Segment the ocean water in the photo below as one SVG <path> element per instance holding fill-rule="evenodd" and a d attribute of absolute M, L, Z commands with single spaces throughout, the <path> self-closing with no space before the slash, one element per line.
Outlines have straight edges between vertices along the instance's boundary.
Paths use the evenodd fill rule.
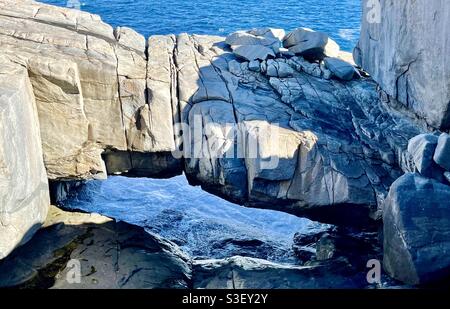
<path fill-rule="evenodd" d="M 179 176 L 169 179 L 148 179 L 128 178 L 120 176 L 111 176 L 105 181 L 93 181 L 89 182 L 62 204 L 67 208 L 100 213 L 124 221 L 141 226 L 166 238 L 176 243 L 184 250 L 192 256 L 198 258 L 222 258 L 237 255 L 256 257 L 283 263 L 295 263 L 295 258 L 291 249 L 294 233 L 309 230 L 324 230 L 328 225 L 321 224 L 302 218 L 276 211 L 248 208 L 233 204 L 208 193 L 197 187 L 190 186 L 184 176 Z"/>
<path fill-rule="evenodd" d="M 129 26 L 147 37 L 153 34 L 176 34 L 185 32 L 190 33 L 203 34 L 226 35 L 237 30 L 248 29 L 258 27 L 269 27 L 282 28 L 288 31 L 298 27 L 306 27 L 325 32 L 338 42 L 343 50 L 351 51 L 355 45 L 359 35 L 361 12 L 361 0 L 286 0 L 282 1 L 264 0 L 217 0 L 213 1 L 197 0 L 176 0 L 166 1 L 144 0 L 80 0 L 81 10 L 100 15 L 104 21 L 114 26 Z M 43 2 L 63 6 L 74 2 L 74 0 L 39 0 Z"/>

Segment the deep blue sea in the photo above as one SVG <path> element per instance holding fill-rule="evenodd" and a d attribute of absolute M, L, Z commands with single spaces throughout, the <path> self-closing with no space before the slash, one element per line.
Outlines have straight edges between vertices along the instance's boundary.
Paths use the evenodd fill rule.
<path fill-rule="evenodd" d="M 288 31 L 298 27 L 306 27 L 327 33 L 340 44 L 341 49 L 351 51 L 355 45 L 359 35 L 361 12 L 361 0 L 285 0 L 281 1 L 265 0 L 217 0 L 213 1 L 197 0 L 176 0 L 166 1 L 144 0 L 80 0 L 81 10 L 100 15 L 104 21 L 114 26 L 129 26 L 147 37 L 153 34 L 176 34 L 185 32 L 189 33 L 204 34 L 226 35 L 237 30 L 249 29 L 257 27 L 268 27 L 282 28 Z M 66 6 L 75 0 L 41 0 L 41 2 L 62 6 Z"/>
<path fill-rule="evenodd" d="M 183 175 L 168 180 L 146 179 L 133 179 L 116 176 L 104 181 L 91 181 L 80 191 L 72 196 L 64 205 L 68 208 L 96 212 L 141 226 L 175 242 L 194 257 L 201 258 L 221 258 L 236 255 L 251 256 L 286 263 L 295 263 L 291 247 L 294 234 L 311 229 L 323 229 L 327 227 L 309 220 L 274 211 L 246 208 L 230 203 L 203 191 L 199 187 L 190 187 Z M 254 0 L 239 1 L 233 0 L 204 1 L 200 0 L 175 0 L 162 2 L 150 0 L 81 0 L 81 9 L 101 16 L 104 21 L 114 26 L 128 26 L 147 36 L 155 34 L 176 34 L 184 32 L 202 34 L 226 35 L 237 30 L 268 26 L 290 30 L 300 26 L 326 32 L 341 45 L 342 49 L 351 51 L 359 35 L 360 15 L 360 0 L 286 0 L 282 1 Z M 66 6 L 68 0 L 41 0 L 46 3 Z"/>

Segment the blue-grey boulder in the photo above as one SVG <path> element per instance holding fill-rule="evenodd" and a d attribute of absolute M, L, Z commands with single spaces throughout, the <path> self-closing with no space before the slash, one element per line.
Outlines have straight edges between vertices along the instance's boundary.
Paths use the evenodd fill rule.
<path fill-rule="evenodd" d="M 392 277 L 405 283 L 415 285 L 435 282 L 448 277 L 450 273 L 450 187 L 431 179 L 423 177 L 416 173 L 407 173 L 394 182 L 390 189 L 386 202 L 383 215 L 384 229 L 384 268 Z"/>
<path fill-rule="evenodd" d="M 349 63 L 338 58 L 328 57 L 324 59 L 324 60 L 326 68 L 330 70 L 333 74 L 333 75 L 342 80 L 346 80 L 347 81 L 352 80 L 355 74 L 355 68 Z"/>
<path fill-rule="evenodd" d="M 269 58 L 275 58 L 275 54 L 273 50 L 271 48 L 261 45 L 243 45 L 239 46 L 232 46 L 233 52 L 235 55 L 248 61 L 261 60 L 261 61 L 265 60 Z"/>
<path fill-rule="evenodd" d="M 433 158 L 436 163 L 448 171 L 450 171 L 450 135 L 445 133 L 442 133 L 439 138 L 437 146 Z"/>
<path fill-rule="evenodd" d="M 416 170 L 422 175 L 426 177 L 435 178 L 440 181 L 444 180 L 443 179 L 443 170 L 433 161 L 433 157 L 438 143 L 438 136 L 431 134 L 421 134 L 414 137 L 409 141 L 408 146 L 408 152 L 411 156 L 413 160 Z"/>
<path fill-rule="evenodd" d="M 313 59 L 321 59 L 325 56 L 333 57 L 337 57 L 339 54 L 340 48 L 338 44 L 334 41 L 325 33 L 316 31 L 306 28 L 297 28 L 291 32 L 286 35 L 283 40 L 283 47 L 288 48 L 292 53 Z"/>
<path fill-rule="evenodd" d="M 294 71 L 287 63 L 270 59 L 270 60 L 267 61 L 267 68 L 266 75 L 270 77 L 277 77 L 282 78 L 291 77 L 294 73 Z"/>

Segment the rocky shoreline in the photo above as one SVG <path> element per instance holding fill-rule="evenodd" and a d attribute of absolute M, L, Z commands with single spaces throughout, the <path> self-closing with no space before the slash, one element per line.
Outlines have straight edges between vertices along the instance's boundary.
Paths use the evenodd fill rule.
<path fill-rule="evenodd" d="M 0 288 L 39 289 L 81 289 L 97 288 L 118 289 L 141 288 L 220 288 L 358 288 L 366 286 L 364 272 L 359 272 L 344 258 L 338 258 L 332 261 L 312 262 L 304 266 L 285 265 L 254 258 L 237 256 L 225 259 L 205 260 L 194 260 L 180 250 L 177 245 L 147 232 L 142 228 L 99 215 L 64 211 L 52 206 L 47 219 L 42 228 L 30 241 L 0 263 Z M 81 272 L 79 281 L 72 275 L 78 266 Z M 81 261 L 79 266 L 74 265 L 72 261 Z"/>
<path fill-rule="evenodd" d="M 191 184 L 241 205 L 282 211 L 347 228 L 376 230 L 382 223 L 384 231 L 384 267 L 391 276 L 408 284 L 426 284 L 447 279 L 450 263 L 446 257 L 450 242 L 449 201 L 450 183 L 449 114 L 450 108 L 449 71 L 439 56 L 449 49 L 445 42 L 427 58 L 424 52 L 437 37 L 417 35 L 416 26 L 407 22 L 417 17 L 435 28 L 448 21 L 441 13 L 450 9 L 439 1 L 426 9 L 416 3 L 401 16 L 391 16 L 391 11 L 383 9 L 383 17 L 406 28 L 400 41 L 397 33 L 383 28 L 387 23 L 370 24 L 363 19 L 361 40 L 354 52 L 356 63 L 327 35 L 303 27 L 286 34 L 284 30 L 267 28 L 241 31 L 222 37 L 187 34 L 145 37 L 126 27 L 113 28 L 93 14 L 26 1 L 0 0 L 0 259 L 6 258 L 15 248 L 26 243 L 45 221 L 49 207 L 49 181 L 54 202 L 58 202 L 78 183 L 115 174 L 143 177 L 168 177 L 184 173 Z M 325 282 L 299 280 L 304 276 L 316 277 L 303 267 L 292 269 L 239 258 L 193 264 L 202 278 L 197 281 L 181 280 L 181 286 L 209 287 L 228 286 L 252 287 L 255 282 L 245 280 L 246 274 L 266 269 L 295 279 L 285 287 L 328 287 Z M 300 239 L 298 248 L 316 246 L 315 261 L 334 254 L 322 249 L 352 243 L 351 249 L 359 243 L 351 234 L 332 233 L 313 237 L 312 244 Z M 413 41 L 409 54 L 397 45 L 405 40 Z M 119 223 L 104 223 L 111 229 L 134 230 Z M 346 287 L 352 284 L 337 275 L 335 286 Z M 84 241 L 82 234 L 75 232 L 69 243 Z M 222 279 L 222 272 L 237 274 L 239 279 Z M 386 49 L 399 54 L 384 59 Z M 160 239 L 151 250 L 161 250 Z M 157 236 L 147 235 L 149 243 Z M 105 270 L 105 276 L 118 271 Z M 115 243 L 128 241 L 112 238 Z M 186 275 L 188 271 L 183 270 L 176 273 Z"/>

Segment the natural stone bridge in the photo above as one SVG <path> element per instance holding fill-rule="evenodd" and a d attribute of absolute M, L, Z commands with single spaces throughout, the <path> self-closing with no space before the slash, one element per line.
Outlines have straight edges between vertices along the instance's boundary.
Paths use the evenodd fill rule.
<path fill-rule="evenodd" d="M 367 221 L 379 219 L 390 185 L 405 172 L 414 169 L 406 151 L 408 140 L 431 126 L 448 129 L 448 115 L 430 114 L 417 88 L 402 88 L 407 74 L 417 75 L 421 71 L 410 62 L 404 71 L 396 70 L 397 88 L 384 93 L 371 78 L 362 76 L 350 81 L 331 79 L 309 72 L 299 56 L 279 56 L 274 62 L 288 64 L 293 72 L 285 76 L 274 76 L 266 71 L 249 67 L 249 63 L 236 56 L 222 37 L 183 34 L 151 37 L 147 40 L 131 29 L 122 27 L 114 29 L 92 14 L 30 2 L 1 0 L 0 5 L 0 143 L 0 192 L 1 210 L 0 257 L 6 255 L 44 220 L 48 203 L 47 179 L 54 183 L 105 178 L 109 174 L 150 177 L 170 177 L 184 172 L 192 184 L 200 185 L 206 190 L 242 205 L 275 209 L 332 223 L 368 225 Z M 250 150 L 243 145 L 241 156 L 217 157 L 212 154 L 217 144 L 236 143 L 236 134 L 258 139 L 257 157 L 245 156 Z M 363 31 L 357 58 L 384 87 L 384 77 L 367 59 L 375 59 L 385 47 L 366 48 L 367 33 L 380 30 L 366 26 Z M 176 129 L 178 123 L 193 124 L 193 118 L 202 129 L 213 123 L 215 130 L 203 130 L 199 138 Z M 174 158 L 172 151 L 196 148 L 201 150 L 201 156 Z M 275 168 L 263 169 L 261 163 L 271 158 L 279 160 Z M 448 100 L 432 99 L 433 105 L 448 110 Z M 240 128 L 230 138 L 227 129 L 230 124 Z M 414 107 L 406 114 L 402 103 Z M 278 147 L 271 147 L 270 141 L 276 138 Z M 379 45 L 391 37 L 379 37 Z M 273 136 L 275 126 L 279 135 Z M 345 52 L 337 56 L 345 59 Z"/>

